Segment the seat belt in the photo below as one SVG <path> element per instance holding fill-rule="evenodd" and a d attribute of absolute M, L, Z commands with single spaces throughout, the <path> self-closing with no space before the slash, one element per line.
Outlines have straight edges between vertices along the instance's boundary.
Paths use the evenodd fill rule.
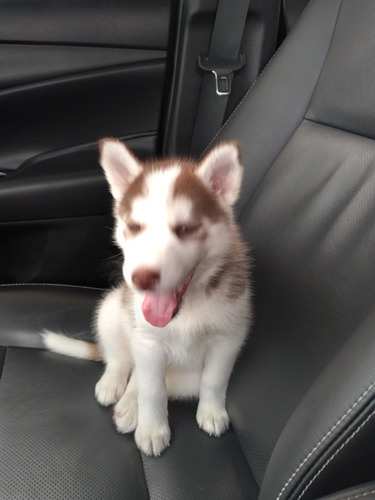
<path fill-rule="evenodd" d="M 231 89 L 234 72 L 242 68 L 245 63 L 245 56 L 239 53 L 242 38 L 245 26 L 250 0 L 219 0 L 214 24 L 211 36 L 208 53 L 200 55 L 198 62 L 200 68 L 204 71 L 194 127 L 191 141 L 190 152 L 191 156 L 199 156 L 222 125 L 227 104 Z"/>

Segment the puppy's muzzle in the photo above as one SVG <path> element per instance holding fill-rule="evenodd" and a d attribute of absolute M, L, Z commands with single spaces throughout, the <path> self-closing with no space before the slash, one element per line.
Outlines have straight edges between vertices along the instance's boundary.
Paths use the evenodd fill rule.
<path fill-rule="evenodd" d="M 143 291 L 150 290 L 154 290 L 160 281 L 160 273 L 148 268 L 137 268 L 132 275 L 132 281 L 136 288 Z"/>

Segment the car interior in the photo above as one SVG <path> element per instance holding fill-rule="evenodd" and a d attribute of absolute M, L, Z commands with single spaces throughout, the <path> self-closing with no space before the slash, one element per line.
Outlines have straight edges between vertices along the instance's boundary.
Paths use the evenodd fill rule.
<path fill-rule="evenodd" d="M 375 498 L 375 5 L 372 0 L 174 0 L 0 0 L 0 499 L 156 499 L 342 500 Z M 113 241 L 112 200 L 99 162 L 98 141 L 106 136 L 121 139 L 141 158 L 175 155 L 197 158 L 224 140 L 240 141 L 245 170 L 240 198 L 236 205 L 236 216 L 250 250 L 254 321 L 230 379 L 226 403 L 232 426 L 219 439 L 199 430 L 195 418 L 197 401 L 171 401 L 168 409 L 173 441 L 161 457 L 149 457 L 139 452 L 132 436 L 116 433 L 111 410 L 98 405 L 93 389 L 104 368 L 100 362 L 78 360 L 44 350 L 40 334 L 45 328 L 79 339 L 94 340 L 93 318 L 99 300 L 121 277 L 121 256 Z"/>

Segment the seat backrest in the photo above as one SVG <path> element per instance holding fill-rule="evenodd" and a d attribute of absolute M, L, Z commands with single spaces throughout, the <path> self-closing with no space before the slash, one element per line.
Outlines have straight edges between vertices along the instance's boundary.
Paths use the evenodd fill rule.
<path fill-rule="evenodd" d="M 228 404 L 232 422 L 261 491 L 260 499 L 311 499 L 375 478 L 375 316 L 372 312 L 375 304 L 375 5 L 372 0 L 313 0 L 276 55 L 215 140 L 234 138 L 242 142 L 245 169 L 244 194 L 238 206 L 238 214 L 246 237 L 252 247 L 255 312 L 255 322 L 249 342 L 235 371 L 228 393 Z"/>

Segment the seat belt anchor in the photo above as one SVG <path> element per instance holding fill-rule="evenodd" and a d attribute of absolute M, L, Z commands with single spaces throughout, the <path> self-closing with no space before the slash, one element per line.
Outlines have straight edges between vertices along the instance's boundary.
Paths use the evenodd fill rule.
<path fill-rule="evenodd" d="M 220 96 L 227 96 L 231 93 L 232 83 L 234 72 L 240 70 L 245 64 L 245 55 L 240 54 L 236 60 L 210 59 L 207 55 L 203 54 L 198 57 L 198 64 L 201 69 L 213 73 L 215 78 L 216 94 Z"/>

